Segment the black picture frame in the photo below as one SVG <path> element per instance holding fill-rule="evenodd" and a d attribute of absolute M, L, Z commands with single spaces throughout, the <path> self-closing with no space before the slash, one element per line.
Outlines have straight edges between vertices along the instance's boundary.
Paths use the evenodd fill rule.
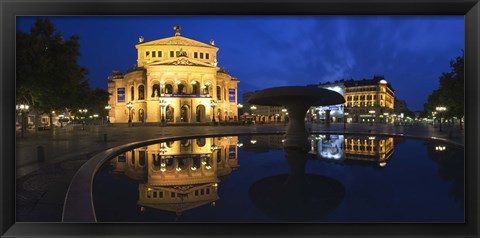
<path fill-rule="evenodd" d="M 479 237 L 479 162 L 479 113 L 480 19 L 480 0 L 413 0 L 302 0 L 298 1 L 290 0 L 275 1 L 267 0 L 234 0 L 230 1 L 212 0 L 198 0 L 156 1 L 150 0 L 136 1 L 132 0 L 94 1 L 79 0 L 61 1 L 40 0 L 36 1 L 18 0 L 0 0 L 1 18 L 1 45 L 0 114 L 1 118 L 0 135 L 0 177 L 1 181 L 0 202 L 0 234 L 4 237 L 93 237 L 97 236 L 106 237 L 120 236 L 125 237 L 221 237 L 235 236 L 246 237 L 277 237 L 281 236 L 294 237 L 357 237 Z M 183 224 L 133 223 L 122 224 L 108 223 L 95 224 L 85 223 L 15 223 L 15 126 L 15 25 L 15 17 L 21 15 L 465 15 L 465 88 L 466 98 L 465 125 L 466 209 L 466 223 L 335 223 L 249 224 L 209 223 Z"/>

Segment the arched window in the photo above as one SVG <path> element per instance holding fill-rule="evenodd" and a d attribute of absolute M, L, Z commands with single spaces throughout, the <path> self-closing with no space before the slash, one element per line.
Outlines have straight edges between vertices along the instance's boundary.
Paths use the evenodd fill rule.
<path fill-rule="evenodd" d="M 205 116 L 205 106 L 203 105 L 198 105 L 196 108 L 196 122 L 204 122 Z"/>
<path fill-rule="evenodd" d="M 138 88 L 138 100 L 144 100 L 144 86 L 142 85 L 141 84 Z"/>
<path fill-rule="evenodd" d="M 167 84 L 165 85 L 166 91 L 167 94 L 172 94 L 173 92 L 173 86 L 171 84 Z"/>
<path fill-rule="evenodd" d="M 188 139 L 183 139 L 185 140 L 181 140 L 181 146 L 186 147 L 190 146 L 190 140 Z"/>
<path fill-rule="evenodd" d="M 201 147 L 205 146 L 206 142 L 206 139 L 204 138 L 197 138 L 196 140 L 196 144 L 200 147 Z"/>
<path fill-rule="evenodd" d="M 187 122 L 189 121 L 188 118 L 189 117 L 188 112 L 188 108 L 187 106 L 183 106 L 182 108 L 181 106 L 180 116 L 181 122 Z"/>
<path fill-rule="evenodd" d="M 173 122 L 174 120 L 174 110 L 170 105 L 166 107 L 166 121 L 169 122 Z"/>
<path fill-rule="evenodd" d="M 203 94 L 208 95 L 209 93 L 209 84 L 207 84 L 203 86 Z"/>
<path fill-rule="evenodd" d="M 198 81 L 194 81 L 194 83 L 192 83 L 192 94 L 200 94 L 200 83 Z"/>
<path fill-rule="evenodd" d="M 134 86 L 131 86 L 131 99 L 133 102 L 134 98 Z"/>
<path fill-rule="evenodd" d="M 217 100 L 221 100 L 221 87 L 219 86 L 217 86 L 217 91 L 216 89 L 217 93 L 216 91 L 217 96 Z"/>
<path fill-rule="evenodd" d="M 184 88 L 185 90 L 185 86 L 182 84 L 178 84 L 178 94 L 184 94 L 185 93 Z"/>
<path fill-rule="evenodd" d="M 142 167 L 145 166 L 146 158 L 145 153 L 146 155 L 145 151 L 139 151 L 139 163 Z"/>
<path fill-rule="evenodd" d="M 152 88 L 152 93 L 151 97 L 159 97 L 160 95 L 160 85 L 158 84 L 154 84 Z"/>
<path fill-rule="evenodd" d="M 144 110 L 143 109 L 139 109 L 138 121 L 143 122 L 144 122 Z"/>

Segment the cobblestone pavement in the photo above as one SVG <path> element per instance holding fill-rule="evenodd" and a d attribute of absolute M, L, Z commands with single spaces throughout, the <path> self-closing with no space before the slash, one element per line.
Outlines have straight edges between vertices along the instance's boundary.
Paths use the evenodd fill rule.
<path fill-rule="evenodd" d="M 16 208 L 17 222 L 60 222 L 62 214 L 64 200 L 70 181 L 80 166 L 95 154 L 106 149 L 131 142 L 140 141 L 148 139 L 174 136 L 225 133 L 258 133 L 285 132 L 285 124 L 248 126 L 173 126 L 161 127 L 152 125 L 148 126 L 139 126 L 129 127 L 125 124 L 118 125 L 88 125 L 83 131 L 81 126 L 71 125 L 46 131 L 29 131 L 25 133 L 24 138 L 17 137 L 16 146 L 16 176 L 17 180 L 16 189 Z M 440 133 L 438 128 L 423 125 L 411 126 L 377 125 L 372 126 L 367 124 L 346 124 L 346 131 L 343 124 L 333 124 L 327 127 L 321 124 L 313 124 L 308 123 L 307 128 L 313 132 L 341 132 L 382 133 L 401 134 L 415 136 L 444 138 L 464 145 L 464 131 L 457 128 L 445 127 Z M 38 162 L 38 146 L 43 147 L 44 162 Z"/>

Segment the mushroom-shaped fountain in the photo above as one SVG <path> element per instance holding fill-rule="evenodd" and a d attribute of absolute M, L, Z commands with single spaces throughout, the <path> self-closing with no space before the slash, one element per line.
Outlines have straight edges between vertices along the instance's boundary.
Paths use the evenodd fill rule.
<path fill-rule="evenodd" d="M 300 149 L 305 150 L 308 146 L 307 138 L 308 136 L 305 126 L 304 118 L 307 111 L 311 106 L 324 106 L 342 104 L 345 102 L 344 96 L 334 91 L 314 86 L 287 86 L 285 87 L 278 87 L 270 88 L 258 91 L 252 95 L 248 101 L 251 104 L 270 106 L 283 106 L 288 110 L 289 116 L 289 121 L 285 137 L 284 148 Z"/>

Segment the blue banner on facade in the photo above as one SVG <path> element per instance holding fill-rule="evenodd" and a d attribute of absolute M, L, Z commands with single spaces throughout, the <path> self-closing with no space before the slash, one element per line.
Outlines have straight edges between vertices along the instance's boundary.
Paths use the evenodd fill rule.
<path fill-rule="evenodd" d="M 236 102 L 235 99 L 235 89 L 229 89 L 229 102 Z"/>
<path fill-rule="evenodd" d="M 118 162 L 126 162 L 126 157 L 125 153 L 118 155 Z"/>
<path fill-rule="evenodd" d="M 229 159 L 235 159 L 236 157 L 236 145 L 230 145 L 229 148 Z"/>
<path fill-rule="evenodd" d="M 191 98 L 199 98 L 197 97 L 204 98 L 208 98 L 211 96 L 207 94 L 164 94 L 164 97 L 174 97 Z"/>
<path fill-rule="evenodd" d="M 161 158 L 170 159 L 170 158 L 175 159 L 186 159 L 190 158 L 194 159 L 199 158 L 207 158 L 211 156 L 208 154 L 186 154 L 184 155 L 169 155 L 161 156 Z"/>
<path fill-rule="evenodd" d="M 125 88 L 118 88 L 117 91 L 117 102 L 125 102 Z"/>

